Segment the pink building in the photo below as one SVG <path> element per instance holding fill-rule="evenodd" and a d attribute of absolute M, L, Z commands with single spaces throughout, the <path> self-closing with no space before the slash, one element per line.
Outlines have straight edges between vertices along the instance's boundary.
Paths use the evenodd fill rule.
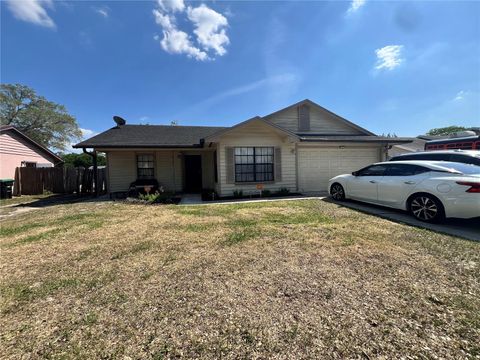
<path fill-rule="evenodd" d="M 14 127 L 9 125 L 2 125 L 0 128 L 0 179 L 14 179 L 16 167 L 52 167 L 57 165 L 63 163 L 62 159 L 48 149 L 29 138 Z"/>

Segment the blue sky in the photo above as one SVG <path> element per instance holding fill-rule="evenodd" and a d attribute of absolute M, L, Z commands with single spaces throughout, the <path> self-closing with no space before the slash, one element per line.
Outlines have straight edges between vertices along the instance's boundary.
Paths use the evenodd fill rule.
<path fill-rule="evenodd" d="M 105 130 L 113 125 L 112 115 L 120 115 L 130 123 L 169 124 L 173 119 L 181 125 L 231 125 L 257 115 L 264 115 L 308 97 L 332 111 L 376 133 L 394 133 L 404 136 L 418 135 L 432 128 L 450 125 L 480 126 L 480 2 L 388 1 L 277 2 L 245 1 L 185 2 L 181 0 L 96 2 L 92 1 L 1 1 L 1 82 L 27 84 L 49 99 L 65 105 L 88 135 Z"/>

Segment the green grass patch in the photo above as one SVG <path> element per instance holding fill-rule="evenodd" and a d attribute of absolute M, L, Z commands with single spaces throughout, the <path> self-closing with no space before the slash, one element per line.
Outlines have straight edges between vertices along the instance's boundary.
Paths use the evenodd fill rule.
<path fill-rule="evenodd" d="M 176 212 L 181 215 L 196 216 L 201 217 L 222 216 L 226 216 L 231 214 L 237 211 L 239 207 L 232 205 L 208 205 L 204 206 L 193 206 L 189 207 L 183 206 L 179 206 L 175 208 Z"/>
<path fill-rule="evenodd" d="M 138 243 L 125 250 L 122 250 L 118 252 L 111 257 L 111 260 L 117 260 L 123 258 L 127 256 L 134 255 L 138 253 L 143 252 L 150 250 L 153 246 L 153 243 L 150 241 L 144 241 L 139 243 Z"/>
<path fill-rule="evenodd" d="M 287 224 L 291 225 L 298 224 L 315 224 L 322 223 L 327 224 L 333 222 L 333 218 L 328 216 L 316 213 L 308 213 L 303 212 L 299 213 L 286 214 L 276 213 L 268 213 L 262 216 L 262 221 L 269 224 Z"/>
<path fill-rule="evenodd" d="M 52 236 L 54 236 L 60 233 L 66 229 L 59 228 L 55 228 L 38 234 L 28 236 L 17 241 L 13 243 L 7 245 L 7 247 L 12 247 L 36 242 L 44 240 Z"/>
<path fill-rule="evenodd" d="M 33 222 L 31 223 L 13 227 L 2 227 L 0 230 L 0 235 L 5 236 L 10 236 L 22 234 L 36 228 L 56 226 L 56 228 L 42 232 L 38 234 L 30 235 L 20 239 L 12 243 L 4 245 L 4 247 L 12 247 L 41 241 L 58 234 L 70 230 L 75 226 L 86 226 L 87 230 L 91 230 L 101 228 L 104 224 L 104 220 L 98 217 L 102 215 L 91 213 L 78 214 L 66 215 L 55 220 L 47 222 Z"/>
<path fill-rule="evenodd" d="M 98 320 L 98 315 L 97 317 L 96 313 L 91 312 L 84 315 L 83 320 L 86 325 L 92 325 L 96 324 Z"/>
<path fill-rule="evenodd" d="M 231 227 L 255 227 L 260 222 L 256 219 L 248 218 L 237 218 L 233 220 L 228 222 L 227 225 Z"/>
<path fill-rule="evenodd" d="M 82 213 L 67 215 L 65 215 L 55 220 L 52 224 L 58 225 L 67 224 L 73 222 L 86 221 L 84 220 L 95 218 L 93 219 L 98 219 L 101 215 L 94 213 L 88 213 L 84 212 L 86 213 Z"/>
<path fill-rule="evenodd" d="M 0 236 L 11 236 L 20 234 L 28 231 L 32 229 L 44 226 L 45 225 L 39 222 L 34 222 L 36 223 L 23 224 L 19 226 L 5 227 L 4 226 L 0 227 Z"/>
<path fill-rule="evenodd" d="M 195 232 L 195 233 L 207 231 L 216 227 L 219 224 L 213 223 L 192 223 L 184 226 L 182 229 L 183 230 L 190 232 Z"/>
<path fill-rule="evenodd" d="M 62 289 L 76 287 L 80 285 L 81 281 L 75 278 L 62 278 L 56 279 L 48 280 L 36 286 L 30 285 L 23 283 L 15 283 L 2 286 L 0 293 L 4 299 L 10 299 L 17 302 L 27 302 L 35 299 L 53 295 L 53 294 Z"/>
<path fill-rule="evenodd" d="M 342 238 L 341 245 L 344 246 L 350 246 L 355 244 L 355 239 L 350 235 L 346 235 Z"/>
<path fill-rule="evenodd" d="M 232 231 L 226 238 L 223 242 L 223 245 L 230 246 L 242 243 L 246 241 L 254 238 L 260 236 L 260 230 L 256 227 L 234 227 Z"/>

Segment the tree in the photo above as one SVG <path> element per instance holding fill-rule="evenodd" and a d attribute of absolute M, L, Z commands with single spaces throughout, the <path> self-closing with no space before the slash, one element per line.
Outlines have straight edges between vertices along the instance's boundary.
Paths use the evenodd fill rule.
<path fill-rule="evenodd" d="M 0 84 L 0 123 L 3 125 L 12 125 L 32 139 L 47 147 L 61 150 L 65 150 L 70 143 L 81 138 L 82 134 L 75 118 L 69 114 L 64 106 L 50 101 L 43 97 L 36 94 L 34 90 L 24 85 L 18 84 Z"/>
<path fill-rule="evenodd" d="M 445 136 L 450 135 L 457 132 L 469 130 L 469 128 L 458 126 L 452 125 L 454 126 L 450 126 L 441 128 L 435 128 L 428 131 L 426 135 L 437 136 Z"/>
<path fill-rule="evenodd" d="M 67 167 L 83 167 L 87 168 L 93 165 L 93 161 L 92 156 L 84 153 L 79 154 L 75 153 L 68 154 L 60 155 L 64 161 L 64 165 Z M 105 154 L 97 153 L 97 166 L 106 166 L 106 159 Z"/>

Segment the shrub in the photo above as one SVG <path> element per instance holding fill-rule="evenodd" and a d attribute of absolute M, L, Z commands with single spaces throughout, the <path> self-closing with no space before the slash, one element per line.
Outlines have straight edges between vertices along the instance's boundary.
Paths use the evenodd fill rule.
<path fill-rule="evenodd" d="M 217 200 L 218 198 L 218 196 L 215 190 L 213 189 L 203 189 L 202 192 L 201 196 L 203 201 L 208 201 Z"/>
<path fill-rule="evenodd" d="M 144 194 L 140 193 L 138 196 L 139 199 L 142 200 L 152 203 L 156 202 L 159 198 L 161 194 L 159 191 L 156 192 L 152 194 Z"/>
<path fill-rule="evenodd" d="M 236 198 L 243 198 L 243 190 L 234 190 L 233 193 L 233 197 Z"/>
<path fill-rule="evenodd" d="M 164 204 L 170 204 L 175 203 L 175 194 L 172 192 L 167 192 L 162 189 L 161 188 L 162 192 L 156 191 L 155 193 L 151 194 L 139 194 L 137 198 L 141 200 L 151 204 L 159 203 Z"/>
<path fill-rule="evenodd" d="M 289 195 L 290 194 L 290 190 L 287 188 L 280 188 L 276 193 L 276 195 L 283 196 Z"/>
<path fill-rule="evenodd" d="M 270 194 L 272 194 L 270 190 L 266 189 L 264 190 L 262 190 L 261 195 L 263 197 L 268 197 L 272 195 Z"/>

